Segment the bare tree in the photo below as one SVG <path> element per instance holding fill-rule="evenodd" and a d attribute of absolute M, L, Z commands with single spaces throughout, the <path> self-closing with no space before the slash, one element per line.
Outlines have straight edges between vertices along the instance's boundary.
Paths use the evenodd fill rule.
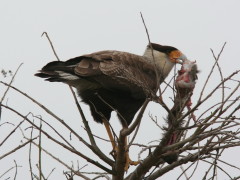
<path fill-rule="evenodd" d="M 198 71 L 195 63 L 189 61 L 183 62 L 181 69 L 164 87 L 160 87 L 158 94 L 151 99 L 160 104 L 167 113 L 167 120 L 165 124 L 161 123 L 154 117 L 150 115 L 150 119 L 157 127 L 161 128 L 164 133 L 161 139 L 152 139 L 151 144 L 140 144 L 135 142 L 135 138 L 143 132 L 138 131 L 146 107 L 150 99 L 146 101 L 135 119 L 128 129 L 121 129 L 119 133 L 115 132 L 115 138 L 119 146 L 119 150 L 116 160 L 112 159 L 108 152 L 104 152 L 98 144 L 103 142 L 111 143 L 99 135 L 94 133 L 88 122 L 72 88 L 70 87 L 71 94 L 72 93 L 88 138 L 84 137 L 69 124 L 38 101 L 16 87 L 12 86 L 12 82 L 15 76 L 14 74 L 10 83 L 0 81 L 2 86 L 6 86 L 6 91 L 2 95 L 0 106 L 1 114 L 9 111 L 17 115 L 21 119 L 18 123 L 10 121 L 5 122 L 1 122 L 0 127 L 6 126 L 6 124 L 12 124 L 15 128 L 8 128 L 8 133 L 0 142 L 0 147 L 3 148 L 7 141 L 16 135 L 16 131 L 22 132 L 22 142 L 10 150 L 3 151 L 0 155 L 0 160 L 10 156 L 15 152 L 27 146 L 30 148 L 26 150 L 29 154 L 28 161 L 30 173 L 28 176 L 32 179 L 51 179 L 56 167 L 53 167 L 47 174 L 44 168 L 43 154 L 54 160 L 56 164 L 60 164 L 67 169 L 64 173 L 64 177 L 68 179 L 76 179 L 79 177 L 83 179 L 100 179 L 98 178 L 119 180 L 123 179 L 130 180 L 144 179 L 151 180 L 156 179 L 168 173 L 175 168 L 180 167 L 183 172 L 176 176 L 179 180 L 183 175 L 185 179 L 192 179 L 193 175 L 198 173 L 201 162 L 208 163 L 208 171 L 198 179 L 216 179 L 219 171 L 221 171 L 230 179 L 236 179 L 240 177 L 234 177 L 218 164 L 224 164 L 234 169 L 240 170 L 240 168 L 235 166 L 228 162 L 222 160 L 221 156 L 228 148 L 237 148 L 240 144 L 239 136 L 240 120 L 239 88 L 240 84 L 239 77 L 240 70 L 235 71 L 224 77 L 220 66 L 218 62 L 224 49 L 225 43 L 217 56 L 212 51 L 214 62 L 207 78 L 199 94 L 195 93 L 194 89 Z M 49 121 L 42 116 L 38 116 L 31 112 L 25 115 L 16 108 L 10 107 L 5 99 L 10 88 L 26 98 L 30 100 L 48 115 L 52 117 L 55 121 Z M 124 140 L 127 135 L 132 135 L 130 141 L 128 149 L 134 147 L 139 158 L 139 164 L 127 173 L 124 173 Z M 67 162 L 61 157 L 57 157 L 54 152 L 42 143 L 42 139 L 46 139 L 57 146 L 58 151 L 65 151 L 72 163 Z M 13 177 L 16 180 L 19 166 L 15 160 L 13 166 L 1 174 L 0 177 L 3 177 L 11 171 L 15 170 Z M 214 87 L 209 83 L 210 79 L 215 71 L 219 72 L 220 82 Z M 173 105 L 168 104 L 164 101 L 166 92 L 172 92 L 172 99 Z M 192 79 L 186 86 L 182 86 L 180 78 L 185 75 Z M 59 123 L 62 127 L 70 136 L 62 134 L 59 129 L 54 125 Z M 78 162 L 74 162 L 76 157 L 88 162 L 84 165 Z M 33 156 L 33 152 L 34 146 L 38 151 L 38 156 L 37 161 Z M 85 171 L 87 165 L 99 170 L 93 171 Z M 198 97 L 196 102 L 191 102 L 191 96 Z M 208 102 L 212 100 L 214 98 L 214 104 L 207 106 Z M 77 148 L 84 146 L 91 155 L 84 150 Z M 6 77 L 6 72 L 2 74 Z M 218 99 L 214 96 L 218 94 Z M 37 162 L 36 166 L 32 165 Z"/>

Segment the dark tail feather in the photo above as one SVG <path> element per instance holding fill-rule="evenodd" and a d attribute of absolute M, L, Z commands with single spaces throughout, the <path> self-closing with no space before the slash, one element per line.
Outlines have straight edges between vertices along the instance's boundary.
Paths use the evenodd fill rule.
<path fill-rule="evenodd" d="M 75 59 L 71 59 L 65 62 L 59 61 L 54 61 L 49 63 L 42 68 L 39 72 L 40 73 L 36 73 L 35 76 L 43 78 L 45 78 L 45 80 L 52 82 L 65 82 L 69 80 L 72 80 L 77 78 L 76 74 L 74 73 L 74 69 L 76 65 L 76 64 L 80 62 L 81 58 L 73 58 Z"/>

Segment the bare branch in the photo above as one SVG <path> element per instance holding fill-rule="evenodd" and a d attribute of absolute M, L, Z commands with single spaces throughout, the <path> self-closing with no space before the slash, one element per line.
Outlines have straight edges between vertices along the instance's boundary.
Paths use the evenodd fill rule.
<path fill-rule="evenodd" d="M 144 112 L 146 108 L 148 103 L 149 103 L 149 102 L 148 98 L 144 103 L 136 119 L 129 128 L 126 128 L 122 129 L 121 134 L 119 135 L 125 136 L 123 137 L 130 135 L 134 130 L 140 122 L 142 118 Z"/>
<path fill-rule="evenodd" d="M 0 147 L 5 143 L 10 136 L 14 134 L 14 133 L 20 126 L 24 121 L 24 120 L 20 122 L 8 135 L 0 144 Z"/>
<path fill-rule="evenodd" d="M 211 70 L 206 80 L 201 92 L 200 95 L 198 102 L 201 101 L 203 94 L 207 84 L 208 83 L 211 76 L 215 67 L 216 66 L 221 55 L 225 47 L 226 43 L 225 41 L 224 45 L 223 45 L 221 50 L 219 54 L 218 53 L 218 57 L 219 58 L 215 59 L 215 61 L 214 65 L 213 65 Z"/>
<path fill-rule="evenodd" d="M 32 162 L 31 158 L 32 148 L 32 143 L 30 143 L 29 148 L 29 152 L 28 159 L 30 171 L 31 176 L 31 180 L 35 179 L 34 178 L 33 175 Z M 30 139 L 34 138 L 33 137 L 33 127 L 31 127 Z"/>
<path fill-rule="evenodd" d="M 22 62 L 18 67 L 11 79 L 10 83 L 7 85 L 11 85 L 13 82 L 15 78 L 15 76 L 16 76 L 18 71 L 23 64 Z M 10 87 L 8 86 L 5 92 L 4 93 L 2 98 L 1 99 L 0 104 L 1 104 L 6 96 L 7 92 L 8 92 Z"/>
<path fill-rule="evenodd" d="M 18 167 L 23 167 L 21 166 L 17 166 L 16 168 L 16 165 L 10 168 L 1 175 L 0 174 L 0 178 L 1 178 L 6 175 L 6 174 L 12 170 L 17 168 Z"/>
<path fill-rule="evenodd" d="M 15 169 L 14 180 L 16 180 L 17 174 L 18 170 L 17 172 L 18 167 L 16 161 L 14 160 L 15 165 Z"/>
<path fill-rule="evenodd" d="M 112 173 L 112 171 L 96 161 L 95 161 L 78 151 L 75 151 L 77 150 L 71 148 L 60 142 L 51 136 L 46 132 L 42 130 L 42 133 L 45 135 L 51 140 L 62 147 L 79 156 L 91 163 L 104 170 L 107 172 Z M 21 114 L 15 110 L 7 106 L 3 105 L 1 106 L 17 114 L 18 116 L 26 118 L 26 121 L 36 128 L 39 129 L 39 127 L 32 123 L 29 119 L 25 117 Z M 1 156 L 0 158 L 1 160 Z"/>
<path fill-rule="evenodd" d="M 56 52 L 51 40 L 49 37 L 47 32 L 43 32 L 41 36 L 45 35 L 47 38 L 50 44 L 55 56 L 56 57 L 59 62 L 60 60 Z"/>
<path fill-rule="evenodd" d="M 39 159 L 38 163 L 39 161 L 38 165 L 39 164 L 38 168 L 39 170 L 39 176 L 40 180 L 42 180 L 42 149 L 41 151 L 42 147 L 41 148 L 42 144 L 41 146 L 42 134 L 42 121 L 40 121 L 39 134 L 39 142 L 38 146 L 39 154 L 38 153 L 39 157 L 38 155 Z"/>
<path fill-rule="evenodd" d="M 28 144 L 34 140 L 38 138 L 36 137 L 32 139 L 31 139 L 28 141 L 18 146 L 10 151 L 6 153 L 1 156 L 0 155 L 0 160 L 6 157 L 20 149 Z"/>

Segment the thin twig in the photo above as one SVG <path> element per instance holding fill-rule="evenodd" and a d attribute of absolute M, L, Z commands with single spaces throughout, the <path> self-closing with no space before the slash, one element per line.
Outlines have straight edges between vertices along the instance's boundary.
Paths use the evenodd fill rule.
<path fill-rule="evenodd" d="M 17 174 L 18 170 L 17 172 L 18 167 L 15 159 L 14 161 L 15 165 L 15 169 L 14 180 L 16 180 Z"/>
<path fill-rule="evenodd" d="M 76 149 L 73 149 L 61 142 L 57 140 L 50 135 L 46 132 L 42 130 L 42 133 L 45 135 L 51 140 L 62 147 L 66 149 L 74 154 L 75 154 L 81 157 L 91 163 L 107 172 L 111 173 L 112 175 L 112 171 L 106 167 L 104 166 L 100 163 L 94 160 L 80 152 L 75 150 Z M 37 129 L 39 130 L 39 127 L 32 123 L 28 118 L 24 116 L 20 113 L 12 108 L 11 108 L 7 106 L 3 105 L 1 106 L 13 112 L 19 116 L 23 118 L 26 118 L 26 121 L 36 128 Z M 1 160 L 1 156 L 0 158 Z"/>
<path fill-rule="evenodd" d="M 141 12 L 140 11 L 141 18 L 146 32 L 149 44 L 150 48 L 151 46 L 151 51 L 153 59 L 155 73 L 156 75 L 156 90 L 155 88 L 156 92 L 155 93 L 161 88 L 159 88 L 160 78 L 156 63 L 154 54 L 153 49 L 151 42 L 149 33 L 146 25 L 145 22 L 144 18 Z M 160 90 L 160 94 L 161 96 L 161 92 Z"/>
<path fill-rule="evenodd" d="M 221 80 L 222 82 L 223 80 L 223 76 L 219 63 L 218 62 L 221 54 L 220 52 L 216 58 L 214 51 L 211 49 L 212 54 L 217 64 L 218 70 L 220 74 Z M 222 85 L 222 103 L 224 101 L 225 93 L 224 82 Z M 226 44 L 226 41 L 223 46 L 224 48 Z"/>
<path fill-rule="evenodd" d="M 55 50 L 51 40 L 50 39 L 47 32 L 43 32 L 41 36 L 45 35 L 47 38 L 50 44 L 55 56 L 56 57 L 59 62 L 60 60 Z"/>
<path fill-rule="evenodd" d="M 198 102 L 200 102 L 202 98 L 203 94 L 207 84 L 208 83 L 211 76 L 215 67 L 216 66 L 219 59 L 219 58 L 215 61 L 214 65 L 213 65 L 211 70 L 207 78 L 203 87 L 201 91 L 200 96 L 198 100 Z M 221 51 L 219 52 L 218 57 L 220 57 L 225 47 L 226 43 L 226 41 L 222 47 Z"/>
<path fill-rule="evenodd" d="M 33 174 L 32 164 L 31 159 L 32 147 L 32 143 L 30 143 L 29 148 L 29 158 L 28 156 L 29 164 L 30 172 L 31 176 L 31 180 L 33 180 L 34 179 Z M 30 139 L 32 139 L 33 135 L 33 127 L 31 127 Z M 33 122 L 34 124 L 34 119 Z"/>
<path fill-rule="evenodd" d="M 91 145 L 96 146 L 96 143 L 94 137 L 93 139 L 93 135 L 92 132 L 88 124 L 88 121 L 86 119 L 82 109 L 73 90 L 73 89 L 70 85 L 69 87 L 74 98 L 75 103 L 82 118 L 83 124 L 84 122 L 85 129 L 87 132 L 89 139 L 91 143 Z"/>
<path fill-rule="evenodd" d="M 11 79 L 10 83 L 8 85 L 11 85 L 13 82 L 18 71 L 23 64 L 22 62 L 18 67 Z M 1 99 L 0 104 L 1 104 L 6 96 L 7 92 L 9 91 L 10 87 L 8 86 L 5 92 L 4 93 L 2 98 Z"/>
<path fill-rule="evenodd" d="M 39 134 L 39 139 L 38 150 L 39 151 L 38 154 L 39 161 L 38 159 L 39 163 L 39 176 L 40 180 L 42 180 L 42 149 L 41 151 L 42 147 L 41 143 L 42 141 L 42 121 L 40 121 Z"/>
<path fill-rule="evenodd" d="M 74 174 L 75 174 L 87 180 L 91 180 L 90 179 L 83 175 L 79 172 L 74 170 L 69 166 L 61 160 L 46 150 L 47 149 L 42 148 L 42 151 L 58 162 L 70 170 L 74 172 Z M 37 148 L 38 146 L 38 144 L 34 142 L 32 142 Z M 27 139 L 26 136 L 25 138 Z"/>
<path fill-rule="evenodd" d="M 186 180 L 190 180 L 189 179 L 187 175 L 185 170 L 181 164 L 180 166 L 181 170 L 182 170 L 184 175 L 186 179 Z"/>
<path fill-rule="evenodd" d="M 0 174 L 0 179 L 5 175 L 12 170 L 16 168 L 17 167 L 15 166 L 14 166 L 10 168 L 1 175 Z M 18 167 L 23 167 L 21 166 L 17 166 Z"/>
<path fill-rule="evenodd" d="M 53 168 L 49 174 L 48 175 L 46 179 L 50 179 L 49 178 L 56 168 Z"/>
<path fill-rule="evenodd" d="M 8 135 L 0 144 L 0 147 L 4 144 L 9 137 L 17 130 L 24 121 L 24 120 L 20 122 Z"/>
<path fill-rule="evenodd" d="M 142 106 L 142 107 L 138 115 L 135 120 L 129 128 L 126 128 L 122 129 L 121 133 L 120 134 L 125 137 L 126 136 L 130 135 L 141 121 L 143 114 L 149 102 L 149 99 L 146 99 L 143 105 Z"/>
<path fill-rule="evenodd" d="M 25 146 L 29 143 L 38 138 L 36 137 L 32 139 L 31 139 L 28 141 L 18 146 L 10 151 L 6 153 L 1 156 L 0 155 L 0 160 L 6 157 L 20 149 Z"/>

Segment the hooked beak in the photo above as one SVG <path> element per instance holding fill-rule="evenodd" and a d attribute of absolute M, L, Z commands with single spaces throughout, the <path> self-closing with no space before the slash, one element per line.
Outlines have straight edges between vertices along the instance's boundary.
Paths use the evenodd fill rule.
<path fill-rule="evenodd" d="M 180 57 L 176 58 L 175 62 L 180 64 L 184 64 L 182 63 L 187 60 L 187 58 L 183 53 Z"/>

